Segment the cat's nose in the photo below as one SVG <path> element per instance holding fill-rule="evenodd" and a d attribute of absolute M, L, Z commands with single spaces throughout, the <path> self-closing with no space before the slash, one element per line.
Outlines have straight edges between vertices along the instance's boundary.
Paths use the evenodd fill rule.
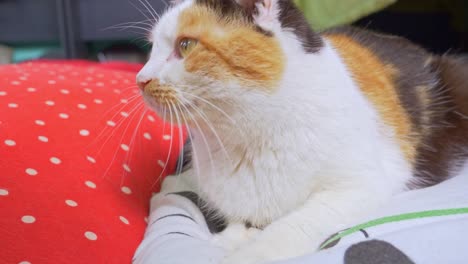
<path fill-rule="evenodd" d="M 151 79 L 137 78 L 137 84 L 139 89 L 143 92 L 147 84 L 151 82 L 153 80 Z"/>

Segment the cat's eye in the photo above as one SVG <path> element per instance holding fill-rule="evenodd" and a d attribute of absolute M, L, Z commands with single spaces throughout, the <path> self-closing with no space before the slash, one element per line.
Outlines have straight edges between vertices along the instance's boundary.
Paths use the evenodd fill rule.
<path fill-rule="evenodd" d="M 182 38 L 179 42 L 178 46 L 178 50 L 181 57 L 184 58 L 189 55 L 191 51 L 195 48 L 198 43 L 198 41 L 194 39 L 188 38 Z"/>

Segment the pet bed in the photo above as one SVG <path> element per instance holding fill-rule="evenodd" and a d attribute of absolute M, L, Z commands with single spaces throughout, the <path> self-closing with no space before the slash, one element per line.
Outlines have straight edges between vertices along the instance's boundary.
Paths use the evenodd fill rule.
<path fill-rule="evenodd" d="M 322 244 L 322 249 L 317 253 L 295 259 L 275 262 L 279 264 L 330 263 L 361 264 L 383 264 L 444 263 L 459 264 L 468 263 L 468 255 L 465 235 L 468 234 L 468 166 L 467 162 L 465 171 L 459 176 L 433 187 L 404 193 L 397 196 L 379 210 L 373 213 L 357 225 L 337 232 Z M 216 245 L 214 236 L 210 233 L 205 219 L 197 206 L 185 197 L 173 194 L 167 195 L 163 191 L 152 198 L 150 224 L 143 241 L 135 255 L 134 264 L 156 263 L 161 264 L 218 264 L 226 254 L 225 250 Z"/>

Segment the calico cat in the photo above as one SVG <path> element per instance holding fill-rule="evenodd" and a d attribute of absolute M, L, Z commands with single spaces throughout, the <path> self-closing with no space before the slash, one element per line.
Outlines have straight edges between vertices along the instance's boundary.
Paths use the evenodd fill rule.
<path fill-rule="evenodd" d="M 149 61 L 136 78 L 147 104 L 172 123 L 188 125 L 191 142 L 192 165 L 179 176 L 212 208 L 226 218 L 229 223 L 245 223 L 263 230 L 225 257 L 224 264 L 249 264 L 292 257 L 315 251 L 321 242 L 331 234 L 352 223 L 398 193 L 406 190 L 433 185 L 455 175 L 468 155 L 468 61 L 457 57 L 434 55 L 402 38 L 351 28 L 340 28 L 318 34 L 312 30 L 299 10 L 288 0 L 176 0 L 154 27 L 151 38 L 153 47 Z"/>

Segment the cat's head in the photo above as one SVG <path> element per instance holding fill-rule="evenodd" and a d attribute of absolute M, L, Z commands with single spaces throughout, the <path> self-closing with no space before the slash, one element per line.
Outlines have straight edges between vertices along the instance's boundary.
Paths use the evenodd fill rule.
<path fill-rule="evenodd" d="M 245 109 L 262 100 L 266 100 L 280 88 L 289 57 L 318 52 L 323 44 L 321 38 L 310 29 L 302 14 L 290 0 L 176 0 L 168 10 L 161 17 L 152 30 L 151 42 L 153 46 L 150 58 L 136 78 L 148 104 L 166 118 L 176 122 L 175 112 L 190 112 L 186 115 L 178 117 L 180 122 L 202 116 L 207 117 L 233 115 L 229 109 L 241 108 Z M 224 113 L 219 113 L 222 108 Z"/>

